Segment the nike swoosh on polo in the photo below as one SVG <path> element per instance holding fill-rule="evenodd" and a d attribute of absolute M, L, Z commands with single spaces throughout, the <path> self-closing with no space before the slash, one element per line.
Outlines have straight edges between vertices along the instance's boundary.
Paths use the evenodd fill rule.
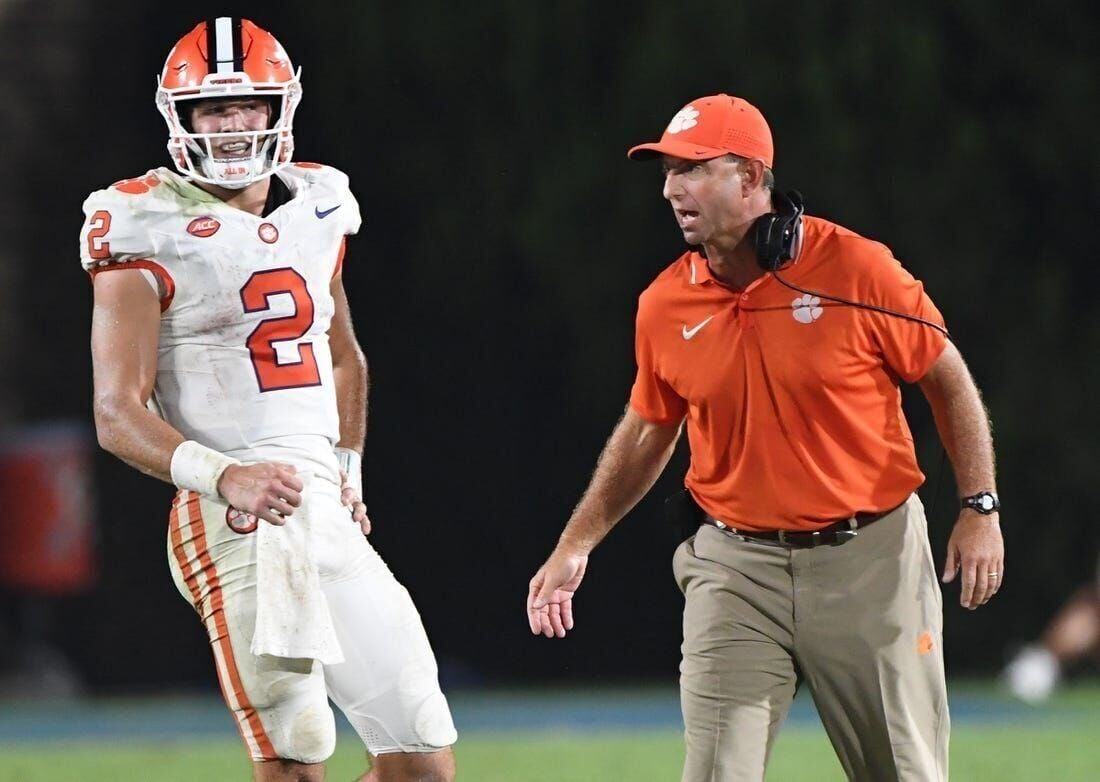
<path fill-rule="evenodd" d="M 712 315 L 694 327 L 690 329 L 685 325 L 683 326 L 682 333 L 684 340 L 690 340 L 708 323 L 713 319 L 714 315 Z"/>
<path fill-rule="evenodd" d="M 319 207 L 315 207 L 315 216 L 319 219 L 324 219 L 338 209 L 339 209 L 342 204 L 338 204 L 330 209 L 325 210 L 321 210 Z"/>

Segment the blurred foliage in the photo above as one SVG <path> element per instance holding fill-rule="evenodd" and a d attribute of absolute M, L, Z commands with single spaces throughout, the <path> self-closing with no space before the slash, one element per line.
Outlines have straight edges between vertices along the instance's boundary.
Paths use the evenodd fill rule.
<path fill-rule="evenodd" d="M 347 0 L 256 9 L 241 4 L 197 2 L 180 9 L 109 0 L 94 6 L 65 2 L 44 18 L 28 3 L 8 10 L 4 23 L 26 33 L 25 69 L 36 81 L 7 76 L 4 89 L 34 98 L 33 143 L 25 148 L 5 209 L 17 215 L 25 341 L 20 387 L 27 416 L 88 415 L 87 316 L 90 294 L 75 260 L 80 201 L 89 190 L 166 162 L 164 127 L 153 106 L 153 78 L 171 44 L 205 14 L 242 12 L 274 31 L 303 70 L 305 97 L 296 121 L 299 160 L 321 160 L 347 170 L 363 206 L 365 230 L 350 248 L 345 277 L 358 328 L 373 365 L 368 481 L 376 543 L 417 598 L 446 671 L 475 679 L 671 675 L 678 659 L 679 599 L 668 566 L 673 541 L 658 519 L 660 494 L 673 490 L 685 467 L 683 453 L 653 493 L 596 554 L 578 605 L 578 632 L 563 644 L 528 638 L 522 612 L 526 583 L 556 538 L 627 398 L 633 374 L 632 335 L 635 296 L 682 248 L 654 167 L 627 161 L 628 146 L 657 137 L 670 116 L 688 99 L 719 91 L 742 95 L 761 107 L 775 132 L 779 184 L 802 190 L 811 210 L 888 244 L 931 291 L 980 384 L 995 424 L 1008 553 L 1006 587 L 994 603 L 971 615 L 957 608 L 957 588 L 946 590 L 948 653 L 952 669 L 999 666 L 1005 646 L 1036 634 L 1051 611 L 1094 566 L 1098 405 L 1092 400 L 1100 335 L 1091 286 L 1100 161 L 1089 119 L 1098 74 L 1097 7 L 1081 0 L 1050 4 L 965 0 L 923 3 L 635 3 L 626 10 L 596 3 L 366 4 Z M 129 593 L 138 577 L 151 587 L 124 619 L 104 619 L 79 632 L 94 679 L 119 684 L 146 675 L 110 665 L 115 636 L 135 621 L 160 623 L 198 650 L 204 639 L 181 602 L 164 617 L 173 595 L 161 558 L 165 491 L 104 457 L 101 518 L 112 571 L 92 601 L 110 605 Z M 953 491 L 920 393 L 906 400 L 929 481 L 925 490 L 938 562 L 953 518 Z M 208 661 L 198 652 L 180 679 L 206 677 Z M 144 638 L 140 650 L 154 660 L 166 644 Z"/>

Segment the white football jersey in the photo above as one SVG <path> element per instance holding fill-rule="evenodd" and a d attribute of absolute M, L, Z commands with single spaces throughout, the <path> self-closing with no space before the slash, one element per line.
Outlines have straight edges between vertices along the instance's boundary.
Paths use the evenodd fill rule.
<path fill-rule="evenodd" d="M 91 275 L 118 268 L 141 268 L 160 294 L 162 312 L 153 403 L 158 414 L 185 437 L 246 462 L 281 460 L 340 482 L 333 447 L 340 436 L 328 332 L 335 308 L 329 287 L 342 262 L 344 236 L 357 233 L 362 219 L 344 173 L 318 164 L 297 163 L 275 174 L 288 186 L 293 198 L 263 218 L 229 206 L 165 167 L 91 194 L 84 203 L 86 217 L 80 240 L 82 265 Z"/>

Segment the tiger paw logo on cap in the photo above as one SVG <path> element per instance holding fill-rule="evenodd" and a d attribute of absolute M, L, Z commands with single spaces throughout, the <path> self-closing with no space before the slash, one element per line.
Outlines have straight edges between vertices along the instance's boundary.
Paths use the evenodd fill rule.
<path fill-rule="evenodd" d="M 696 126 L 698 117 L 700 112 L 690 105 L 688 105 L 679 111 L 671 120 L 666 130 L 666 133 L 675 134 Z"/>

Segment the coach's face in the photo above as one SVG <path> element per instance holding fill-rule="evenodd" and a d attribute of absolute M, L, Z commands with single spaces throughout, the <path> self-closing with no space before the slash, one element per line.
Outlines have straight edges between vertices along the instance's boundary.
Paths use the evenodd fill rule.
<path fill-rule="evenodd" d="M 748 204 L 742 186 L 742 175 L 737 159 L 727 156 L 706 160 L 694 160 L 662 155 L 662 166 L 664 177 L 663 195 L 669 201 L 686 242 L 692 245 L 737 243 L 744 234 Z"/>

